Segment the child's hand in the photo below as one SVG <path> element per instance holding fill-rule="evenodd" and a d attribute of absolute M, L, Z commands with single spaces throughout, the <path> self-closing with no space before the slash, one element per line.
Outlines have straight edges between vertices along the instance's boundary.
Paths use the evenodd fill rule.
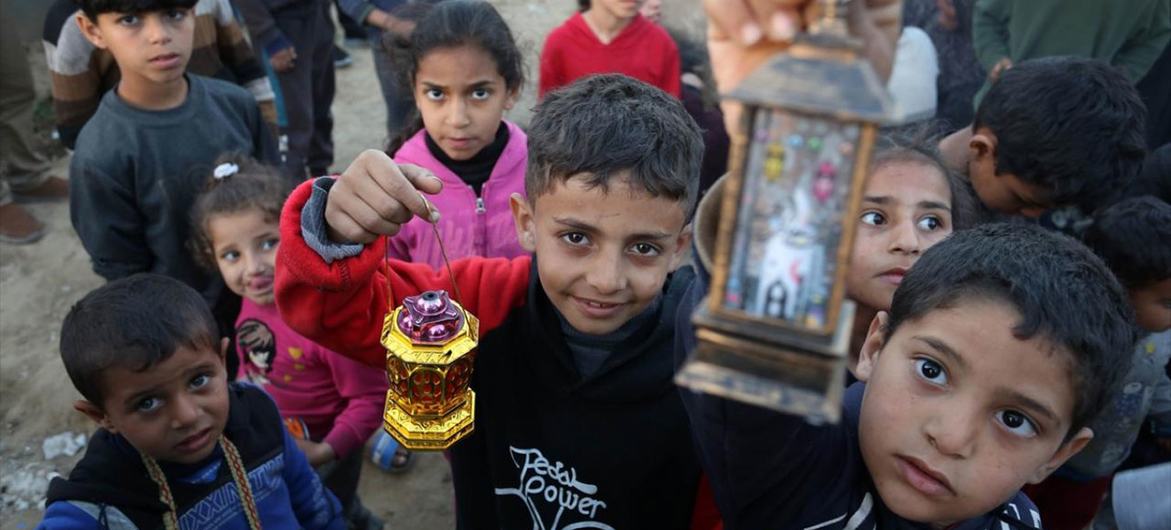
<path fill-rule="evenodd" d="M 297 56 L 294 47 L 290 46 L 272 55 L 269 60 L 272 67 L 278 73 L 286 72 L 292 69 L 295 65 L 295 60 Z"/>
<path fill-rule="evenodd" d="M 316 467 L 333 461 L 336 457 L 333 448 L 328 444 L 323 442 L 319 443 L 301 439 L 296 439 L 295 442 L 305 455 L 310 465 Z"/>
<path fill-rule="evenodd" d="M 325 216 L 329 237 L 336 242 L 370 243 L 382 235 L 392 236 L 415 215 L 432 222 L 438 221 L 439 212 L 429 205 L 420 192 L 436 194 L 442 190 L 442 182 L 426 169 L 411 165 L 398 165 L 383 152 L 375 150 L 366 150 L 359 155 L 330 189 L 325 210 Z"/>

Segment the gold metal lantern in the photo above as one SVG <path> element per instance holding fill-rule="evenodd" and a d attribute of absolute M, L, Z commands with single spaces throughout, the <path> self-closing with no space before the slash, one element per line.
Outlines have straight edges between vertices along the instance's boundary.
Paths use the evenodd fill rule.
<path fill-rule="evenodd" d="M 416 296 L 406 297 L 402 303 L 385 317 L 380 343 L 387 349 L 386 369 L 389 382 L 384 413 L 384 429 L 405 447 L 412 450 L 445 450 L 473 430 L 475 395 L 470 386 L 475 351 L 478 341 L 479 323 L 476 317 L 451 300 L 446 291 L 428 291 Z"/>
<path fill-rule="evenodd" d="M 860 45 L 849 36 L 844 16 L 848 0 L 821 1 L 822 16 L 784 52 L 767 62 L 726 96 L 744 106 L 739 128 L 733 131 L 728 174 L 720 211 L 710 290 L 693 317 L 699 344 L 676 377 L 676 383 L 699 391 L 804 416 L 814 422 L 836 422 L 840 415 L 853 306 L 845 297 L 845 279 L 863 185 L 878 124 L 888 121 L 893 105 L 883 85 L 868 62 L 859 56 Z"/>

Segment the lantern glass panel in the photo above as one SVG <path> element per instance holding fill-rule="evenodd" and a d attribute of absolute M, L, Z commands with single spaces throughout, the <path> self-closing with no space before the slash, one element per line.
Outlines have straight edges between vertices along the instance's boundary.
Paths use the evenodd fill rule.
<path fill-rule="evenodd" d="M 737 230 L 734 236 L 722 306 L 726 309 L 743 312 L 754 317 L 780 320 L 797 327 L 819 330 L 827 328 L 843 225 L 842 213 L 848 211 L 855 156 L 861 135 L 858 122 L 839 122 L 811 115 L 764 107 L 753 107 L 749 130 L 749 142 L 737 212 Z"/>

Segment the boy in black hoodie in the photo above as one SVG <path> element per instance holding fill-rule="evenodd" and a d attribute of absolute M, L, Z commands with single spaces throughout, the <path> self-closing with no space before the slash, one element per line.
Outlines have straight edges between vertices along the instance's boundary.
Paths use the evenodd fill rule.
<path fill-rule="evenodd" d="M 396 165 L 380 151 L 366 151 L 339 179 L 322 178 L 296 189 L 286 204 L 281 223 L 282 243 L 277 262 L 277 303 L 287 323 L 306 336 L 342 354 L 384 368 L 386 356 L 378 338 L 388 307 L 422 291 L 445 289 L 480 319 L 481 338 L 471 385 L 476 393 L 476 430 L 451 448 L 458 527 L 463 528 L 686 528 L 691 517 L 699 471 L 680 398 L 672 382 L 673 317 L 681 295 L 694 276 L 689 266 L 677 269 L 691 238 L 686 227 L 693 209 L 703 148 L 700 132 L 679 101 L 660 90 L 619 74 L 589 77 L 548 95 L 537 107 L 530 129 L 526 197 L 513 194 L 512 207 L 520 243 L 535 254 L 512 260 L 469 258 L 452 262 L 455 290 L 446 271 L 385 259 L 385 238 L 415 215 L 434 220 L 433 211 L 420 193 L 438 193 L 440 181 L 419 168 Z"/>

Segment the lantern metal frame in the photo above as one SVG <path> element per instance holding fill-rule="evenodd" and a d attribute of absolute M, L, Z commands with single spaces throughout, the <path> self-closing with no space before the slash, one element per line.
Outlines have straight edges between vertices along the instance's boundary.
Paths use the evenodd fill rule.
<path fill-rule="evenodd" d="M 856 213 L 860 209 L 864 183 L 878 126 L 891 121 L 894 105 L 880 80 L 860 53 L 859 43 L 848 36 L 845 21 L 845 0 L 822 1 L 823 17 L 813 24 L 812 34 L 800 35 L 790 48 L 764 64 L 724 97 L 744 105 L 738 129 L 731 131 L 729 170 L 724 187 L 714 249 L 710 290 L 693 317 L 699 345 L 676 376 L 676 383 L 702 392 L 804 416 L 812 422 L 836 422 L 840 417 L 847 355 L 855 305 L 844 297 L 851 248 L 857 231 Z M 740 217 L 750 177 L 757 184 L 764 175 L 748 175 L 757 119 L 774 110 L 798 120 L 813 120 L 857 128 L 857 138 L 852 150 L 853 165 L 844 202 L 845 207 L 828 226 L 836 226 L 837 248 L 833 250 L 832 277 L 823 319 L 815 325 L 779 317 L 767 316 L 728 306 L 728 285 L 738 234 L 749 239 L 755 222 L 765 215 L 752 211 Z"/>

